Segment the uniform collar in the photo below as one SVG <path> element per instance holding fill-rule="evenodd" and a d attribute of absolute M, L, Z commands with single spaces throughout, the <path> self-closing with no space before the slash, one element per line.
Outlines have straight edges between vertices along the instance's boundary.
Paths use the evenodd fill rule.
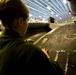
<path fill-rule="evenodd" d="M 1 36 L 10 37 L 21 37 L 22 38 L 20 35 L 20 34 L 13 30 L 5 29 L 4 31 L 3 29 Z"/>

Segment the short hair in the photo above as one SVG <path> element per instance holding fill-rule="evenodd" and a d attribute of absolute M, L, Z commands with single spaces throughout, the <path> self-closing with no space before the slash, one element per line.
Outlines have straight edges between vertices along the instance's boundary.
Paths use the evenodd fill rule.
<path fill-rule="evenodd" d="M 14 20 L 21 17 L 24 17 L 22 18 L 26 20 L 29 15 L 29 11 L 26 5 L 20 0 L 3 0 L 5 1 L 1 1 L 0 4 L 0 19 L 2 22 L 2 24 L 3 22 L 6 26 L 11 27 L 12 24 Z"/>

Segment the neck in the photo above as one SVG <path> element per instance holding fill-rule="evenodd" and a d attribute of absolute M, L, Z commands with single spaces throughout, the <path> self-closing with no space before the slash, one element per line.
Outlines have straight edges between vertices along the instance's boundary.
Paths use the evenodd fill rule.
<path fill-rule="evenodd" d="M 18 33 L 19 33 L 19 34 L 22 38 L 23 36 L 20 30 L 16 29 L 12 29 L 15 31 Z"/>
<path fill-rule="evenodd" d="M 22 37 L 23 37 L 22 33 L 20 33 L 22 32 L 17 29 L 13 28 L 5 28 L 5 30 L 11 30 L 15 31 Z"/>

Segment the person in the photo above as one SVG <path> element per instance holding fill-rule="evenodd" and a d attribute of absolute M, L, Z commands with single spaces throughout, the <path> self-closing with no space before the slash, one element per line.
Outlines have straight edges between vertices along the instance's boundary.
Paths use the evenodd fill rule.
<path fill-rule="evenodd" d="M 0 0 L 0 19 L 4 27 L 4 29 L 1 34 L 0 37 L 0 75 L 30 75 L 30 74 L 34 75 L 38 74 L 41 75 L 39 74 L 52 75 L 63 75 L 64 72 L 63 71 L 59 65 L 60 64 L 58 64 L 51 59 L 47 57 L 45 53 L 38 47 L 29 42 L 25 41 L 24 42 L 23 36 L 24 36 L 26 32 L 28 27 L 29 15 L 29 10 L 25 4 L 20 0 Z"/>

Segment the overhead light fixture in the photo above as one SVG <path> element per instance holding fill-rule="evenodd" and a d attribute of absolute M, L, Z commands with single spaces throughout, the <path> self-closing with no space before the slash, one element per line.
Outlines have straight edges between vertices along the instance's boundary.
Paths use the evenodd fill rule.
<path fill-rule="evenodd" d="M 54 12 L 51 12 L 51 14 L 54 14 Z"/>
<path fill-rule="evenodd" d="M 70 18 L 74 19 L 74 17 L 72 17 Z"/>
<path fill-rule="evenodd" d="M 34 15 L 30 14 L 29 14 L 30 17 Z"/>
<path fill-rule="evenodd" d="M 68 2 L 65 0 L 63 0 L 63 3 L 66 4 Z"/>
<path fill-rule="evenodd" d="M 58 15 L 56 13 L 56 17 L 58 17 Z"/>
<path fill-rule="evenodd" d="M 69 14 L 71 14 L 71 10 L 69 10 Z"/>
<path fill-rule="evenodd" d="M 45 7 L 49 10 L 51 9 L 50 6 Z"/>
<path fill-rule="evenodd" d="M 62 19 L 62 17 L 59 18 Z"/>

